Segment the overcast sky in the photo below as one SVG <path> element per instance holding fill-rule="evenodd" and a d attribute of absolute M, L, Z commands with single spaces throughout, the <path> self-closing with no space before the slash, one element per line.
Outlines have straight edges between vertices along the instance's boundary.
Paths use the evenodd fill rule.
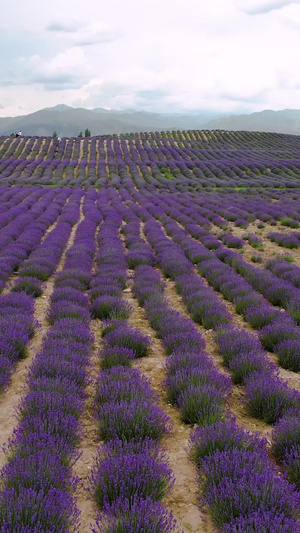
<path fill-rule="evenodd" d="M 0 0 L 1 11 L 0 28 L 0 116 L 14 116 L 63 103 L 74 107 L 120 109 L 134 108 L 160 112 L 190 112 L 207 109 L 233 113 L 260 111 L 266 109 L 300 108 L 300 0 L 117 0 L 52 0 L 48 2 L 39 0 Z"/>

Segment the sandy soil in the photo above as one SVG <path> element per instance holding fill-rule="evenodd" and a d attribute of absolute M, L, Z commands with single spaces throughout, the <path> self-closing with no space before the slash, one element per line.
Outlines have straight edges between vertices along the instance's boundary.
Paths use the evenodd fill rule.
<path fill-rule="evenodd" d="M 300 247 L 297 249 L 290 249 L 280 246 L 273 242 L 268 237 L 269 232 L 277 232 L 285 234 L 289 234 L 295 231 L 297 231 L 277 223 L 276 227 L 266 223 L 264 228 L 258 228 L 255 223 L 250 224 L 247 229 L 236 227 L 233 223 L 229 223 L 231 233 L 235 236 L 242 238 L 247 233 L 253 233 L 262 239 L 263 239 L 263 250 L 261 250 L 254 248 L 245 241 L 243 258 L 252 265 L 251 257 L 254 255 L 258 255 L 262 257 L 263 261 L 262 263 L 255 263 L 255 266 L 263 268 L 266 261 L 274 258 L 280 255 L 287 254 L 292 256 L 295 260 L 294 264 L 300 267 Z M 214 226 L 214 231 L 220 231 L 220 229 Z"/>
<path fill-rule="evenodd" d="M 95 390 L 96 380 L 99 369 L 99 351 L 101 347 L 101 329 L 99 320 L 91 320 L 90 329 L 94 337 L 93 353 L 90 360 L 89 377 L 89 383 L 87 389 L 87 399 L 84 411 L 80 421 L 82 437 L 78 451 L 79 457 L 73 468 L 73 474 L 78 477 L 79 481 L 75 495 L 77 501 L 77 505 L 81 513 L 80 518 L 80 533 L 86 533 L 90 532 L 90 525 L 95 526 L 96 513 L 95 509 L 95 505 L 88 489 L 90 486 L 90 477 L 95 458 L 97 451 L 101 445 L 98 434 L 97 425 L 93 415 L 93 407 L 92 403 L 95 396 Z"/>

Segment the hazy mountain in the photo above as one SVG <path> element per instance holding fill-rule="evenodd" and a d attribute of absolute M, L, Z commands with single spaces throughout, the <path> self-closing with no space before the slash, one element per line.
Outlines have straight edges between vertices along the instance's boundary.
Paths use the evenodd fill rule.
<path fill-rule="evenodd" d="M 87 127 L 93 135 L 118 134 L 122 133 L 171 130 L 194 129 L 202 129 L 208 121 L 221 115 L 214 112 L 202 112 L 198 114 L 185 115 L 183 114 L 166 114 L 152 113 L 130 109 L 122 111 L 112 111 L 101 108 L 90 110 L 79 108 L 74 108 L 61 104 L 51 108 L 46 108 L 31 114 L 17 117 L 0 118 L 0 135 L 9 135 L 13 132 L 20 130 L 23 135 L 38 136 L 50 136 L 55 130 L 59 136 L 77 136 L 80 131 L 84 132 Z"/>
<path fill-rule="evenodd" d="M 246 115 L 236 115 L 212 120 L 205 126 L 209 129 L 218 129 L 236 131 L 244 130 L 249 131 L 258 131 L 282 133 L 300 135 L 300 110 L 287 109 L 278 111 L 267 110 Z"/>
<path fill-rule="evenodd" d="M 7 135 L 20 130 L 23 135 L 34 136 L 51 136 L 55 129 L 59 136 L 77 136 L 80 131 L 84 133 L 87 127 L 93 135 L 117 134 L 135 132 L 195 129 L 216 129 L 277 132 L 281 133 L 300 134 L 300 110 L 266 111 L 244 115 L 225 116 L 221 113 L 202 110 L 197 114 L 171 114 L 153 113 L 131 109 L 120 111 L 112 111 L 101 108 L 90 110 L 79 108 L 73 108 L 62 103 L 54 107 L 41 110 L 24 116 L 0 118 L 0 135 Z"/>

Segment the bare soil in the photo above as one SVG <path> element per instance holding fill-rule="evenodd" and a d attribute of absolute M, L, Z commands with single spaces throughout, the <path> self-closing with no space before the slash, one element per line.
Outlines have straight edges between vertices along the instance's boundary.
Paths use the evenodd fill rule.
<path fill-rule="evenodd" d="M 80 443 L 79 456 L 73 468 L 73 474 L 80 480 L 75 494 L 77 505 L 81 513 L 80 518 L 80 533 L 90 533 L 90 525 L 95 526 L 96 516 L 95 504 L 89 491 L 89 487 L 91 487 L 90 478 L 95 458 L 101 444 L 98 433 L 97 426 L 93 413 L 93 407 L 92 403 L 95 396 L 95 390 L 96 380 L 99 369 L 99 353 L 101 346 L 101 329 L 99 320 L 91 320 L 90 329 L 94 337 L 93 353 L 90 360 L 89 377 L 89 383 L 86 391 L 87 395 L 86 405 L 80 420 L 82 435 Z"/>
<path fill-rule="evenodd" d="M 263 239 L 263 249 L 260 250 L 253 247 L 245 241 L 243 257 L 248 262 L 253 264 L 251 257 L 255 255 L 258 255 L 262 257 L 263 261 L 262 263 L 255 263 L 255 266 L 263 268 L 266 261 L 274 258 L 280 255 L 287 254 L 293 257 L 296 265 L 300 266 L 300 247 L 297 249 L 290 249 L 280 246 L 273 242 L 268 237 L 269 232 L 279 232 L 285 234 L 289 234 L 294 231 L 298 231 L 282 225 L 280 224 L 275 226 L 265 223 L 265 228 L 257 228 L 257 225 L 252 223 L 245 229 L 237 227 L 232 223 L 230 223 L 230 230 L 233 235 L 241 238 L 247 233 L 253 233 L 262 239 Z"/>

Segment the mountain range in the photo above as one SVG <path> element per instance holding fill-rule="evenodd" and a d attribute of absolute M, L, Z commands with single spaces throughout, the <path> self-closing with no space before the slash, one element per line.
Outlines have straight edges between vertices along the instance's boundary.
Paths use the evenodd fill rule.
<path fill-rule="evenodd" d="M 130 109 L 122 111 L 107 110 L 102 108 L 97 108 L 90 110 L 82 108 L 75 108 L 61 104 L 51 108 L 46 108 L 27 115 L 12 117 L 0 118 L 0 135 L 8 135 L 20 130 L 24 136 L 51 136 L 55 130 L 59 136 L 71 137 L 76 136 L 87 128 L 93 136 L 98 135 L 174 130 L 201 129 L 216 129 L 236 131 L 242 130 L 247 131 L 265 131 L 300 135 L 300 110 L 287 109 L 280 111 L 267 110 L 250 114 L 226 116 L 225 114 L 211 111 L 201 111 L 197 114 L 150 113 L 145 111 L 138 111 Z"/>

